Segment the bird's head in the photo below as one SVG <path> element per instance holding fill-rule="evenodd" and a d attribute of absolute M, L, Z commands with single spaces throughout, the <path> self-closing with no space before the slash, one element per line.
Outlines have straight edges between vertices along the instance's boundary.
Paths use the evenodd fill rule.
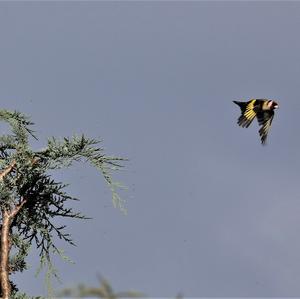
<path fill-rule="evenodd" d="M 279 108 L 279 106 L 277 102 L 273 100 L 269 100 L 267 106 L 268 104 L 269 109 L 273 109 L 272 110 Z"/>

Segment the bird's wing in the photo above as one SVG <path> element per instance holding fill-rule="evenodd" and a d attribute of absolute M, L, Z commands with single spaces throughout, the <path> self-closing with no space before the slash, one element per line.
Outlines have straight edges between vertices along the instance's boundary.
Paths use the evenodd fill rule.
<path fill-rule="evenodd" d="M 259 131 L 259 132 L 261 139 L 262 144 L 265 144 L 266 142 L 267 136 L 273 120 L 274 116 L 274 111 L 270 110 L 272 111 L 265 111 L 257 113 L 257 119 L 260 126 L 262 126 Z"/>
<path fill-rule="evenodd" d="M 258 108 L 256 104 L 256 100 L 251 100 L 247 105 L 244 112 L 242 114 L 239 118 L 238 121 L 238 125 L 246 128 L 250 125 L 257 114 L 257 110 Z"/>

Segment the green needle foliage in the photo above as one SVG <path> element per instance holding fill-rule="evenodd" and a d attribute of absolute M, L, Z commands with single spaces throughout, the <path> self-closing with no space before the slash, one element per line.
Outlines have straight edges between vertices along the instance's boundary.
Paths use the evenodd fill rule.
<path fill-rule="evenodd" d="M 0 120 L 7 122 L 13 132 L 9 135 L 0 136 L 0 206 L 2 223 L 1 231 L 5 212 L 10 215 L 9 239 L 9 246 L 10 250 L 8 267 L 9 273 L 21 272 L 26 269 L 26 259 L 30 246 L 34 245 L 38 251 L 41 263 L 47 262 L 51 265 L 51 254 L 56 253 L 61 254 L 54 241 L 56 237 L 65 241 L 70 244 L 74 244 L 70 235 L 66 230 L 66 225 L 55 225 L 55 218 L 64 217 L 84 219 L 84 216 L 70 208 L 69 203 L 77 199 L 67 194 L 65 190 L 66 184 L 54 180 L 50 174 L 55 170 L 69 167 L 75 162 L 88 162 L 100 171 L 112 192 L 114 205 L 125 212 L 124 203 L 116 192 L 118 186 L 112 179 L 111 172 L 120 169 L 124 159 L 106 155 L 100 146 L 100 141 L 83 136 L 76 136 L 69 138 L 58 139 L 53 137 L 49 139 L 45 149 L 38 151 L 32 151 L 29 142 L 29 137 L 36 138 L 30 126 L 34 124 L 23 113 L 0 110 Z M 11 281 L 12 292 L 18 290 Z"/>

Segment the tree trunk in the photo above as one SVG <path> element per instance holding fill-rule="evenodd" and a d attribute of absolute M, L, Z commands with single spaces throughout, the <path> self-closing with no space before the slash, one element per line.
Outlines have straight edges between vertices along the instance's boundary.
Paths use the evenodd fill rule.
<path fill-rule="evenodd" d="M 10 242 L 10 238 L 9 234 L 10 230 L 10 216 L 7 210 L 3 209 L 2 212 L 2 220 L 1 241 L 1 250 L 0 271 L 1 286 L 2 294 L 2 298 L 5 299 L 9 299 L 11 291 L 11 288 L 9 278 L 9 260 Z"/>
<path fill-rule="evenodd" d="M 11 214 L 4 208 L 1 210 L 2 214 L 1 240 L 0 249 L 1 247 L 0 260 L 0 282 L 2 295 L 2 299 L 9 299 L 11 292 L 11 287 L 9 279 L 9 265 L 10 241 L 10 228 L 11 220 L 19 211 L 26 202 L 24 199 L 14 210 Z M 5 176 L 9 174 L 14 168 L 16 164 L 15 159 L 9 166 L 0 173 L 0 182 L 2 182 Z"/>

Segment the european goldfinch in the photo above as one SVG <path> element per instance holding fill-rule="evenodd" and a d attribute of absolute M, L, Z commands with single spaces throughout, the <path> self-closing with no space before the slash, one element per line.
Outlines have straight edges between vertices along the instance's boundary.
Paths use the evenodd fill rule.
<path fill-rule="evenodd" d="M 264 145 L 266 142 L 268 132 L 271 126 L 274 115 L 274 110 L 280 106 L 274 100 L 262 99 L 251 99 L 249 102 L 232 101 L 240 107 L 241 111 L 241 115 L 238 119 L 238 125 L 242 127 L 249 127 L 255 117 L 257 117 L 258 123 L 260 127 L 259 134 L 261 138 L 261 143 Z"/>

